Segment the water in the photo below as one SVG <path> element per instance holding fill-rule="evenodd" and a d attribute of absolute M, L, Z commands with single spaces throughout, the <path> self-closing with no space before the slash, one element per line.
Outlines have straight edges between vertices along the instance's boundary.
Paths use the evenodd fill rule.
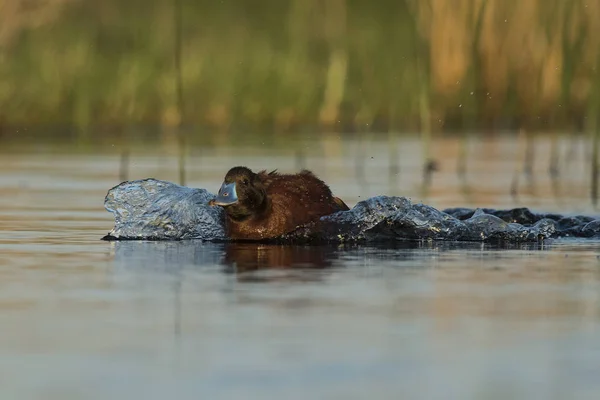
<path fill-rule="evenodd" d="M 563 240 L 550 243 L 499 248 L 475 243 L 400 244 L 391 247 L 296 247 L 185 242 L 160 243 L 146 242 L 108 243 L 98 239 L 112 227 L 111 215 L 101 208 L 107 189 L 118 183 L 119 153 L 111 146 L 90 151 L 64 147 L 29 147 L 4 145 L 0 160 L 0 395 L 1 399 L 210 398 L 295 398 L 558 399 L 597 399 L 600 393 L 600 242 Z M 411 141 L 401 144 L 400 172 L 392 186 L 388 176 L 388 150 L 386 142 L 371 142 L 365 153 L 365 184 L 358 184 L 354 158 L 357 142 L 324 141 L 303 145 L 307 153 L 306 166 L 317 171 L 349 205 L 375 194 L 401 194 L 440 208 L 456 206 L 512 207 L 525 204 L 536 210 L 591 214 L 584 162 L 572 164 L 555 187 L 546 176 L 542 157 L 549 144 L 541 142 L 535 186 L 525 187 L 517 200 L 508 193 L 515 164 L 514 142 L 499 138 L 473 144 L 468 189 L 455 177 L 453 157 L 456 141 L 439 142 L 438 153 L 445 155 L 427 198 L 420 189 L 419 144 Z M 187 162 L 188 185 L 216 190 L 227 168 L 237 164 L 285 170 L 296 169 L 293 152 L 257 147 L 238 149 L 223 147 L 205 151 L 193 148 Z M 133 150 L 128 177 L 178 180 L 176 150 L 158 145 Z"/>

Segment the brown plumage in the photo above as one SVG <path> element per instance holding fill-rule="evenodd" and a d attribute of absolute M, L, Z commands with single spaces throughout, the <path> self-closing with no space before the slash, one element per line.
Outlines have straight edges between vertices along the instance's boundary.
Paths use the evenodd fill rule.
<path fill-rule="evenodd" d="M 262 171 L 255 173 L 245 167 L 234 167 L 227 174 L 216 198 L 210 204 L 224 207 L 227 214 L 227 229 L 230 238 L 234 240 L 259 240 L 275 238 L 290 232 L 300 226 L 316 220 L 323 216 L 339 211 L 349 209 L 347 205 L 340 199 L 332 195 L 330 188 L 310 171 L 304 170 L 297 174 L 281 174 L 275 171 L 269 173 Z"/>

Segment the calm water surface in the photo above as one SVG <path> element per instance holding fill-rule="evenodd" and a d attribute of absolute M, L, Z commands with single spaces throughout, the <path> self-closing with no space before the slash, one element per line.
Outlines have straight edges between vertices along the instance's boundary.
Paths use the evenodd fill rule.
<path fill-rule="evenodd" d="M 216 244 L 193 242 L 156 243 L 152 242 L 105 243 L 98 239 L 112 227 L 112 217 L 101 207 L 107 189 L 118 184 L 119 150 L 109 147 L 81 152 L 71 148 L 29 148 L 5 147 L 0 156 L 0 399 L 151 399 L 380 398 L 471 399 L 600 399 L 600 246 L 599 242 L 566 240 L 500 249 L 476 243 L 399 244 L 394 247 L 354 246 L 310 247 Z M 454 176 L 456 142 L 439 142 L 437 152 L 444 157 L 427 196 L 420 190 L 419 142 L 404 143 L 399 151 L 400 173 L 389 179 L 389 146 L 384 142 L 371 142 L 363 153 L 364 169 L 356 167 L 357 142 L 327 141 L 303 145 L 307 156 L 303 162 L 330 183 L 335 193 L 351 203 L 376 194 L 404 195 L 437 207 L 466 206 L 515 207 L 523 204 L 539 210 L 593 214 L 588 198 L 587 175 L 584 163 L 569 165 L 557 187 L 546 177 L 544 161 L 548 143 L 540 143 L 537 180 L 515 199 L 509 193 L 517 153 L 511 140 L 474 143 L 467 185 Z M 193 149 L 187 161 L 188 185 L 217 190 L 225 172 L 231 165 L 246 164 L 254 168 L 297 169 L 293 154 L 257 146 L 250 148 Z M 176 152 L 167 146 L 137 148 L 131 153 L 129 179 L 150 177 L 178 181 Z"/>

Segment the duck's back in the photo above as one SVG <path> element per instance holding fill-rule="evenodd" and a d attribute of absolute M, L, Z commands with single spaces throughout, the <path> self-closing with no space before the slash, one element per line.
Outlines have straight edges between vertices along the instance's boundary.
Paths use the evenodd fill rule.
<path fill-rule="evenodd" d="M 326 184 L 309 171 L 304 171 L 295 175 L 278 175 L 266 180 L 267 185 L 267 195 L 271 200 L 274 214 L 282 213 L 286 214 L 289 225 L 293 225 L 292 229 L 298 226 L 315 220 L 325 215 L 328 215 L 341 210 L 347 210 L 348 208 L 343 202 L 333 196 L 331 190 Z"/>
<path fill-rule="evenodd" d="M 254 239 L 273 238 L 290 232 L 299 226 L 315 221 L 321 217 L 339 211 L 348 210 L 347 204 L 333 196 L 329 187 L 309 171 L 305 171 L 292 175 L 272 173 L 261 171 L 259 175 L 265 187 L 269 206 L 263 215 L 232 227 L 231 237 Z"/>

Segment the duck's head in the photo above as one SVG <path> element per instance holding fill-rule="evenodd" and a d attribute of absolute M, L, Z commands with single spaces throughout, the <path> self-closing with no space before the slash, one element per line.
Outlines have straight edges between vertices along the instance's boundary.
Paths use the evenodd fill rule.
<path fill-rule="evenodd" d="M 230 169 L 226 175 L 216 198 L 210 201 L 208 205 L 224 207 L 229 217 L 235 220 L 243 220 L 263 210 L 266 202 L 266 192 L 259 175 L 253 172 L 247 167 L 238 166 Z"/>

